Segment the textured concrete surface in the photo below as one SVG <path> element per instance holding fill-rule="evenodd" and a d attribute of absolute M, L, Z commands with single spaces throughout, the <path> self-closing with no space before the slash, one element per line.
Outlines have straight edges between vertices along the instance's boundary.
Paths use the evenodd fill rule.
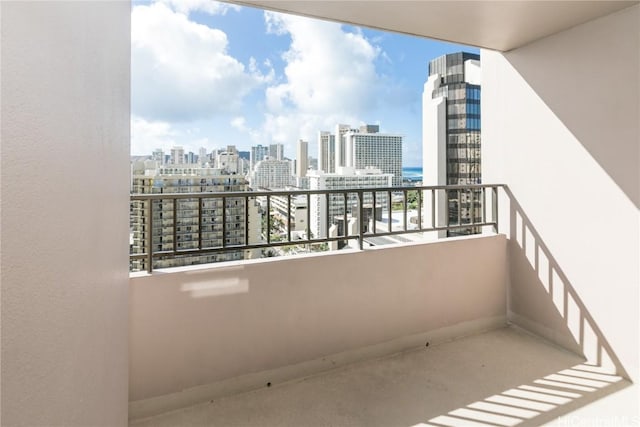
<path fill-rule="evenodd" d="M 248 260 L 213 265 L 191 266 L 132 277 L 130 291 L 129 399 L 134 403 L 172 394 L 190 394 L 193 389 L 247 374 L 274 370 L 419 334 L 473 322 L 483 323 L 492 318 L 505 316 L 507 277 L 506 241 L 503 235 L 479 235 L 471 237 L 349 252 L 335 251 L 316 255 Z M 259 387 L 262 381 L 242 391 Z M 463 268 L 454 260 L 465 260 Z M 200 404 L 200 398 L 186 404 Z M 306 372 L 299 377 L 311 375 L 315 372 Z"/>
<path fill-rule="evenodd" d="M 133 422 L 132 426 L 405 426 L 423 425 L 444 426 L 539 425 L 554 419 L 627 385 L 626 381 L 611 375 L 602 374 L 601 367 L 583 365 L 583 358 L 558 348 L 515 327 L 508 327 L 442 344 L 356 364 L 309 378 L 282 384 L 272 384 L 259 390 L 219 399 L 171 413 Z"/>

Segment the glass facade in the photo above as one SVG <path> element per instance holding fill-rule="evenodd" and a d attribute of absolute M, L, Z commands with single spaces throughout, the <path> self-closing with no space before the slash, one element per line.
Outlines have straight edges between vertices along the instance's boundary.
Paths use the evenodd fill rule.
<path fill-rule="evenodd" d="M 469 78 L 465 74 L 465 61 L 471 60 L 480 61 L 480 55 L 464 52 L 459 52 L 452 54 L 444 55 L 429 62 L 429 75 L 438 75 L 440 79 L 440 86 L 431 93 L 433 98 L 442 97 L 446 99 L 447 163 L 447 185 L 481 184 L 481 160 L 480 156 L 481 142 L 481 85 L 469 83 Z M 450 224 L 461 224 L 470 223 L 474 219 L 480 222 L 481 212 L 481 196 L 479 192 L 471 191 L 448 191 L 449 216 L 448 220 Z M 449 235 L 480 233 L 479 229 L 470 227 L 456 231 L 449 231 Z"/>

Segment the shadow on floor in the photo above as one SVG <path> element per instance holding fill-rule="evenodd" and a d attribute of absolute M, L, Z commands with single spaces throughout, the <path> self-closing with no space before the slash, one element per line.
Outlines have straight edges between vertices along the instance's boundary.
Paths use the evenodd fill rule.
<path fill-rule="evenodd" d="M 455 426 L 538 425 L 623 387 L 629 383 L 618 377 L 599 373 L 598 367 L 586 364 L 581 357 L 552 345 L 516 327 L 508 327 L 381 359 L 367 361 L 315 376 L 221 399 L 132 423 L 132 426 L 332 426 Z"/>

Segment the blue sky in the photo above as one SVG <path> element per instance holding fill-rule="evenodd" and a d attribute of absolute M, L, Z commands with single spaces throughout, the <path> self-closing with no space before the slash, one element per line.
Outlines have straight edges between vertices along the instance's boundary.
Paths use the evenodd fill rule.
<path fill-rule="evenodd" d="M 286 156 L 294 158 L 297 139 L 309 140 L 311 155 L 316 156 L 316 137 L 318 130 L 332 130 L 338 122 L 357 126 L 364 123 L 379 124 L 382 132 L 404 135 L 404 166 L 415 166 L 421 164 L 421 97 L 429 60 L 443 54 L 463 50 L 478 52 L 475 48 L 374 30 L 204 0 L 160 0 L 133 3 L 132 15 L 132 155 L 149 154 L 155 147 L 168 151 L 172 145 L 180 145 L 196 153 L 201 146 L 209 151 L 232 144 L 244 151 L 257 144 L 284 143 Z"/>

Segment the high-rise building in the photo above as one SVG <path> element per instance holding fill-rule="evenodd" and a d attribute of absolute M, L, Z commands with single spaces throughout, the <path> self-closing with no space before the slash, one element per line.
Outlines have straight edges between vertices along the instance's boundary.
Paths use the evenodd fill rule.
<path fill-rule="evenodd" d="M 359 128 L 353 128 L 349 125 L 343 124 L 337 124 L 333 134 L 327 131 L 321 131 L 318 135 L 318 171 L 329 173 L 334 173 L 341 167 L 352 168 L 358 170 L 369 168 L 378 168 L 384 173 L 389 173 L 393 175 L 392 186 L 402 186 L 402 149 L 403 139 L 401 135 L 379 133 L 379 125 L 364 125 Z"/>
<path fill-rule="evenodd" d="M 161 165 L 165 164 L 165 157 L 164 153 L 162 149 L 157 149 L 152 152 L 152 160 L 154 160 L 158 162 Z"/>
<path fill-rule="evenodd" d="M 197 160 L 197 157 L 195 153 L 190 151 L 186 155 L 186 163 L 191 164 L 195 164 L 197 163 L 196 158 Z"/>
<path fill-rule="evenodd" d="M 205 166 L 206 164 L 209 160 L 206 148 L 202 147 L 199 150 L 198 158 L 198 162 L 201 166 Z"/>
<path fill-rule="evenodd" d="M 297 144 L 296 170 L 296 177 L 305 177 L 307 173 L 308 165 L 308 142 L 300 139 Z"/>
<path fill-rule="evenodd" d="M 349 166 L 347 167 L 353 166 L 346 163 L 346 147 L 345 134 L 348 132 L 357 132 L 357 129 L 352 129 L 350 125 L 344 124 L 337 124 L 335 128 L 335 154 L 335 168 Z"/>
<path fill-rule="evenodd" d="M 480 157 L 481 129 L 480 98 L 481 89 L 480 55 L 464 52 L 442 55 L 429 62 L 429 76 L 424 86 L 423 99 L 423 178 L 425 185 L 461 185 L 481 183 L 481 161 Z M 437 224 L 442 225 L 448 223 L 470 223 L 473 217 L 478 223 L 481 218 L 480 194 L 476 191 L 451 191 L 447 193 L 439 191 L 436 200 Z M 451 235 L 478 233 L 479 229 L 470 227 L 447 233 Z M 426 205 L 425 212 L 431 212 L 431 207 Z M 425 198 L 425 204 L 430 204 L 432 200 Z M 445 217 L 448 204 L 449 218 Z"/>
<path fill-rule="evenodd" d="M 228 145 L 226 150 L 222 150 L 217 153 L 215 159 L 215 167 L 226 171 L 231 174 L 237 174 L 242 172 L 242 163 L 237 150 L 234 145 Z"/>
<path fill-rule="evenodd" d="M 256 243 L 260 241 L 261 220 L 257 201 L 251 199 L 227 197 L 225 201 L 225 223 L 223 228 L 223 217 L 222 198 L 202 199 L 200 207 L 197 199 L 180 199 L 174 209 L 174 201 L 167 199 L 153 201 L 152 244 L 153 252 L 197 249 L 200 241 L 203 248 L 222 247 L 223 238 L 226 246 L 245 244 L 247 232 L 249 242 Z M 160 194 L 247 191 L 248 185 L 245 179 L 238 175 L 233 175 L 219 169 L 183 165 L 183 166 L 154 167 L 135 174 L 132 180 L 132 192 L 139 194 Z M 231 250 L 201 255 L 190 254 L 180 255 L 154 261 L 154 268 L 162 268 L 252 258 L 259 256 L 259 250 Z M 148 238 L 146 228 L 149 223 L 146 201 L 132 201 L 130 223 L 132 235 L 131 253 L 146 253 Z M 132 270 L 143 270 L 147 268 L 146 259 L 132 261 Z M 245 211 L 249 216 L 249 228 L 245 223 Z M 176 215 L 174 229 L 174 211 Z"/>
<path fill-rule="evenodd" d="M 383 173 L 379 169 L 369 168 L 359 170 L 349 167 L 340 167 L 337 172 L 329 174 L 315 171 L 308 174 L 310 190 L 324 190 L 387 187 L 392 186 L 393 175 L 389 173 Z M 333 194 L 328 197 L 329 206 L 327 210 L 327 198 L 323 195 L 312 196 L 310 210 L 310 229 L 314 237 L 327 237 L 327 222 L 330 226 L 343 219 L 345 212 L 345 199 L 341 194 Z M 348 215 L 357 216 L 358 212 L 357 206 L 358 202 L 357 195 L 353 193 L 348 195 L 346 203 Z M 386 192 L 376 199 L 376 210 L 380 212 L 387 207 Z M 364 204 L 373 205 L 373 193 L 364 193 Z"/>
<path fill-rule="evenodd" d="M 290 184 L 292 179 L 291 162 L 286 160 L 279 160 L 269 158 L 257 162 L 253 170 L 250 174 L 250 186 L 254 189 L 264 188 L 273 189 L 280 189 L 284 188 Z"/>
<path fill-rule="evenodd" d="M 345 150 L 345 157 L 344 162 L 347 167 L 352 167 L 358 170 L 371 167 L 380 169 L 384 173 L 389 173 L 393 175 L 392 186 L 402 186 L 402 151 L 403 137 L 399 135 L 379 133 L 378 126 L 366 125 L 357 130 L 351 130 L 345 133 L 343 137 Z"/>
<path fill-rule="evenodd" d="M 318 159 L 311 156 L 309 156 L 308 159 L 308 163 L 309 169 L 318 170 Z"/>
<path fill-rule="evenodd" d="M 170 159 L 170 164 L 176 165 L 185 163 L 185 155 L 183 147 L 178 146 L 174 146 L 171 150 Z"/>
<path fill-rule="evenodd" d="M 250 154 L 250 170 L 253 170 L 256 164 L 260 161 L 265 159 L 269 154 L 269 147 L 258 144 L 259 145 L 251 147 Z"/>
<path fill-rule="evenodd" d="M 318 165 L 317 169 L 319 172 L 330 173 L 335 173 L 335 135 L 328 131 L 318 131 Z"/>
<path fill-rule="evenodd" d="M 272 158 L 278 160 L 284 160 L 284 145 L 282 144 L 270 144 L 269 147 L 269 151 L 268 155 Z"/>

